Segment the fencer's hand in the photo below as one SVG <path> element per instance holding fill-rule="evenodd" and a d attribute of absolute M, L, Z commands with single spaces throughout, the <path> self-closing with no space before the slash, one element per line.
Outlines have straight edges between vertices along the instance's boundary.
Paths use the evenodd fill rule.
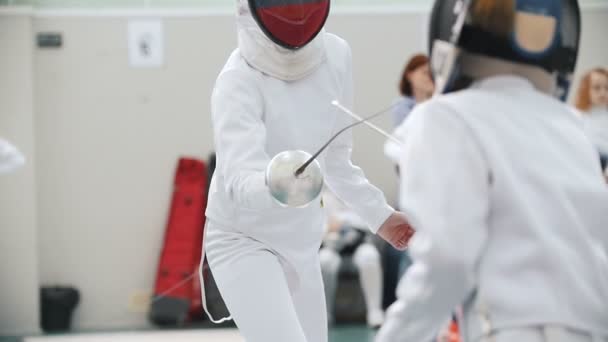
<path fill-rule="evenodd" d="M 402 251 L 406 249 L 411 238 L 415 232 L 408 222 L 405 215 L 401 212 L 395 211 L 383 224 L 379 229 L 377 234 L 389 243 L 395 248 Z"/>

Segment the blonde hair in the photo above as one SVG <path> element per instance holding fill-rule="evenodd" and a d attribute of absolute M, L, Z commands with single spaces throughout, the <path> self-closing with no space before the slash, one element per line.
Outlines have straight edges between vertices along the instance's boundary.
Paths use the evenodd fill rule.
<path fill-rule="evenodd" d="M 595 68 L 586 73 L 583 77 L 580 84 L 576 98 L 575 107 L 581 111 L 586 112 L 590 110 L 592 106 L 590 97 L 591 83 L 591 78 L 594 73 L 598 73 L 608 78 L 608 70 L 601 68 Z"/>
<path fill-rule="evenodd" d="M 482 29 L 500 36 L 506 36 L 510 35 L 514 28 L 515 22 L 515 0 L 475 0 L 472 5 L 471 10 L 471 17 L 473 25 Z"/>

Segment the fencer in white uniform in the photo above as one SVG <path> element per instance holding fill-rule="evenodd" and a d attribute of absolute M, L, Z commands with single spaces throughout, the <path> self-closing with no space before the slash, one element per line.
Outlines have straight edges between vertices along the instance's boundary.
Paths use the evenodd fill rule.
<path fill-rule="evenodd" d="M 9 142 L 5 140 L 0 138 L 0 174 L 6 174 L 12 172 L 18 168 L 25 164 L 25 158 L 15 146 Z"/>
<path fill-rule="evenodd" d="M 332 106 L 331 101 L 337 99 L 348 106 L 352 105 L 353 89 L 351 70 L 351 54 L 348 44 L 337 36 L 324 32 L 322 28 L 329 11 L 329 1 L 285 0 L 249 1 L 239 0 L 237 17 L 238 47 L 231 55 L 217 79 L 212 96 L 212 118 L 217 162 L 209 193 L 206 234 L 204 246 L 209 263 L 220 292 L 240 332 L 247 342 L 287 341 L 292 342 L 327 342 L 327 327 L 325 301 L 318 253 L 323 233 L 323 217 L 320 199 L 305 208 L 286 208 L 279 205 L 271 196 L 265 182 L 265 170 L 272 157 L 285 150 L 301 150 L 313 153 L 334 133 L 352 121 Z M 351 163 L 352 135 L 341 135 L 319 158 L 326 185 L 338 196 L 357 211 L 369 228 L 398 248 L 404 248 L 412 233 L 402 213 L 396 212 L 387 204 L 382 192 L 368 182 L 362 171 Z"/>
<path fill-rule="evenodd" d="M 397 287 L 398 301 L 388 309 L 386 322 L 377 336 L 377 342 L 427 342 L 458 306 L 463 305 L 464 317 L 462 328 L 464 341 L 525 342 L 550 342 L 608 341 L 608 191 L 597 164 L 597 152 L 585 135 L 582 125 L 564 104 L 549 94 L 564 99 L 576 59 L 579 39 L 580 15 L 577 1 L 477 0 L 469 3 L 456 0 L 437 0 L 431 18 L 432 65 L 439 92 L 443 93 L 415 110 L 409 119 L 401 163 L 401 205 L 416 233 L 409 246 L 413 264 Z"/>

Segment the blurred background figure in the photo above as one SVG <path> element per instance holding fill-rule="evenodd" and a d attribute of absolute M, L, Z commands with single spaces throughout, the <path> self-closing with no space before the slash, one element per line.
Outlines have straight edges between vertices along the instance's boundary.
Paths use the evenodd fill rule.
<path fill-rule="evenodd" d="M 400 97 L 396 101 L 393 110 L 393 135 L 402 140 L 404 132 L 404 128 L 402 124 L 416 105 L 420 104 L 431 98 L 435 89 L 430 70 L 428 57 L 423 54 L 415 54 L 408 62 L 402 74 L 399 85 Z M 390 139 L 387 139 L 384 146 L 384 154 L 396 165 L 398 173 L 398 165 L 401 151 L 400 146 Z"/>
<path fill-rule="evenodd" d="M 602 68 L 595 68 L 584 75 L 580 84 L 576 98 L 576 107 L 579 111 L 584 122 L 584 128 L 589 138 L 599 151 L 601 161 L 602 169 L 606 170 L 608 162 L 608 69 Z"/>
<path fill-rule="evenodd" d="M 0 174 L 4 174 L 12 172 L 18 168 L 25 164 L 25 158 L 17 148 L 9 142 L 1 138 L 0 139 Z"/>
<path fill-rule="evenodd" d="M 397 104 L 393 111 L 393 122 L 394 128 L 397 128 L 410 113 L 414 106 L 425 101 L 431 97 L 434 91 L 434 86 L 430 70 L 428 57 L 423 54 L 416 54 L 410 58 L 405 67 L 399 85 L 399 89 L 401 97 L 397 100 Z"/>
<path fill-rule="evenodd" d="M 393 111 L 393 135 L 403 141 L 405 133 L 405 128 L 404 121 L 415 107 L 431 98 L 435 89 L 430 70 L 428 56 L 423 54 L 415 54 L 408 61 L 402 74 L 398 89 L 400 93 L 400 97 L 396 102 Z M 410 265 L 411 261 L 408 252 L 401 252 L 391 248 L 387 248 L 384 257 L 384 267 L 385 271 L 384 280 L 385 282 L 383 300 L 385 308 L 396 300 L 395 291 L 398 281 L 402 276 Z M 399 174 L 399 159 L 401 155 L 401 146 L 397 144 L 391 139 L 387 139 L 384 145 L 384 154 L 395 166 L 396 173 Z M 399 201 L 397 197 L 397 207 L 399 207 Z"/>
<path fill-rule="evenodd" d="M 336 300 L 336 291 L 340 277 L 339 277 L 345 259 L 350 259 L 356 267 L 365 300 L 367 314 L 366 318 L 368 326 L 375 328 L 380 326 L 383 322 L 384 315 L 382 307 L 382 275 L 381 256 L 376 246 L 373 242 L 373 236 L 362 219 L 341 201 L 330 190 L 324 190 L 323 195 L 323 204 L 327 218 L 326 231 L 326 236 L 320 252 L 320 258 L 327 303 L 328 320 L 329 324 L 333 324 L 335 315 L 334 305 Z"/>

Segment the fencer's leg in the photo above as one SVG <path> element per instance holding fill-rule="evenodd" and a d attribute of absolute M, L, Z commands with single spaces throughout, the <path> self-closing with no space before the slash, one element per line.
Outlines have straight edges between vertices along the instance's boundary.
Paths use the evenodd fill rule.
<path fill-rule="evenodd" d="M 334 308 L 336 295 L 336 291 L 338 282 L 340 265 L 341 265 L 341 258 L 339 254 L 332 249 L 324 247 L 320 250 L 319 255 L 320 262 L 324 286 L 325 292 L 328 323 L 333 325 L 334 319 Z"/>
<path fill-rule="evenodd" d="M 384 313 L 382 309 L 382 277 L 381 258 L 379 252 L 372 244 L 365 243 L 358 247 L 354 254 L 353 259 L 359 270 L 360 280 L 362 287 L 368 311 L 367 318 L 368 325 L 372 327 L 378 327 L 383 324 L 384 317 Z"/>
<path fill-rule="evenodd" d="M 318 253 L 314 253 L 317 255 L 311 257 L 305 265 L 296 265 L 300 273 L 306 277 L 300 277 L 300 287 L 292 294 L 298 316 L 306 337 L 309 342 L 328 342 L 328 328 L 326 310 L 326 302 L 323 287 L 323 283 Z"/>
<path fill-rule="evenodd" d="M 231 258 L 229 262 L 215 258 L 208 254 L 209 264 L 216 280 L 220 292 L 241 334 L 247 342 L 261 342 L 278 341 L 309 342 L 313 340 L 307 340 L 297 315 L 288 286 L 286 277 L 277 256 L 262 247 L 251 250 L 237 258 Z"/>

